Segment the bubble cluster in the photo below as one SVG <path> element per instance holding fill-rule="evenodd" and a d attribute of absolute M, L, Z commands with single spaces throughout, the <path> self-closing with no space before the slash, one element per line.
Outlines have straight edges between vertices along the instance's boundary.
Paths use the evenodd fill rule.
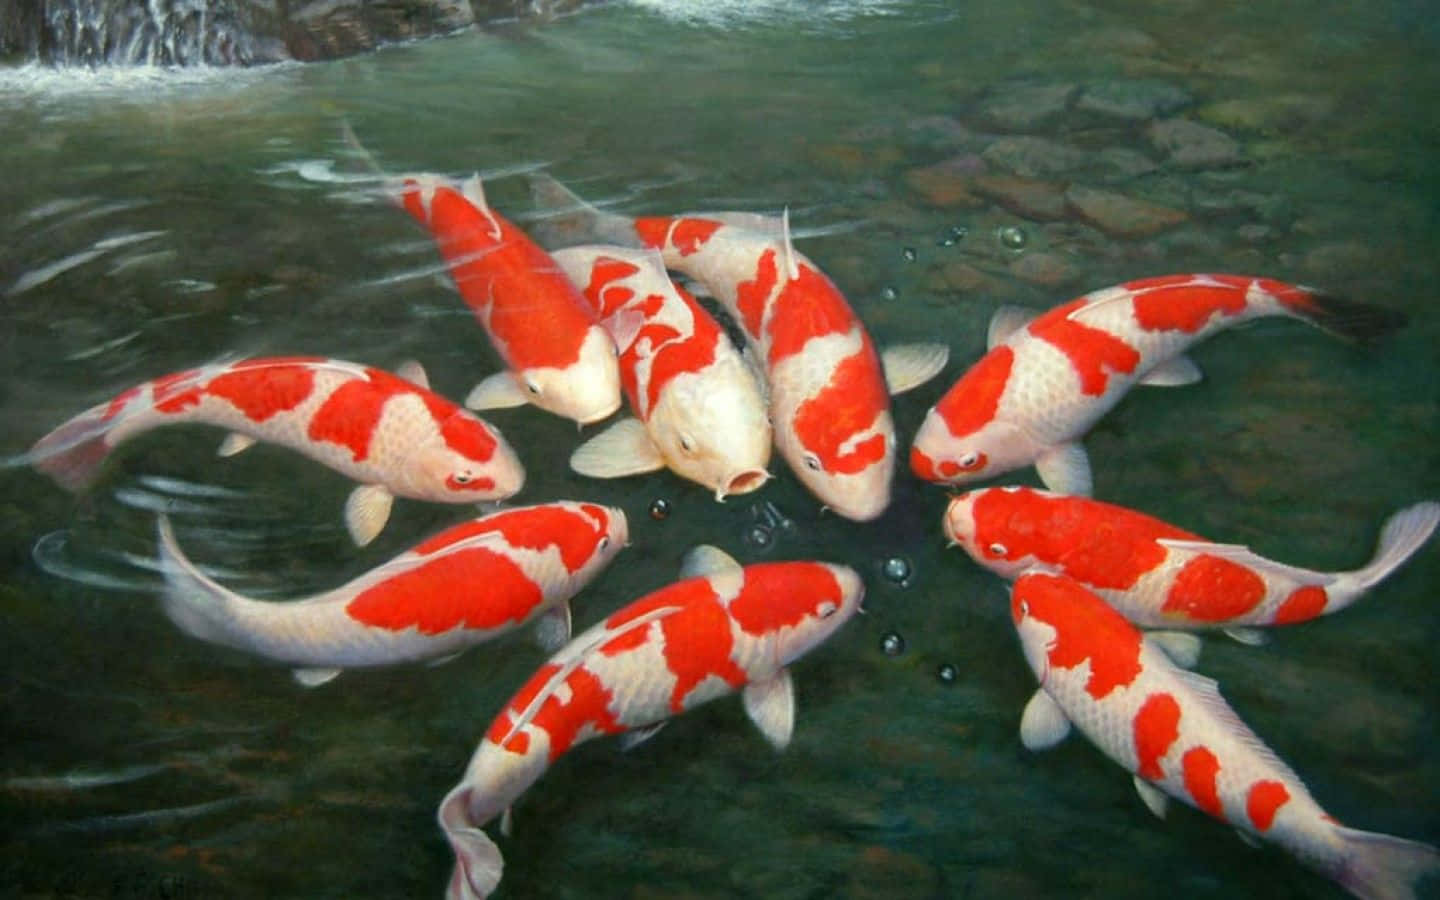
<path fill-rule="evenodd" d="M 903 258 L 908 262 L 914 262 L 918 257 L 918 253 L 914 247 L 906 246 L 902 251 Z"/>
<path fill-rule="evenodd" d="M 766 549 L 772 545 L 774 540 L 772 531 L 763 525 L 755 524 L 747 529 L 743 537 L 744 542 L 749 548 L 760 550 Z"/>

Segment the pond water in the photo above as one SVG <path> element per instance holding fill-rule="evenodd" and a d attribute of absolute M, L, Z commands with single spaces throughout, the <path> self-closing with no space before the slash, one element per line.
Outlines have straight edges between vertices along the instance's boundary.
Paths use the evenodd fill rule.
<path fill-rule="evenodd" d="M 542 27 L 464 34 L 327 64 L 234 72 L 0 72 L 0 347 L 0 455 L 16 455 L 60 421 L 145 379 L 228 356 L 317 353 L 389 368 L 418 358 L 440 392 L 459 399 L 498 362 L 444 277 L 431 238 L 354 176 L 340 133 L 347 122 L 388 170 L 484 174 L 492 204 L 523 223 L 532 207 L 520 171 L 540 166 L 584 195 L 631 214 L 713 209 L 790 210 L 801 246 L 843 289 L 879 344 L 942 339 L 954 354 L 942 378 L 895 401 L 902 438 L 983 349 L 988 317 L 1003 303 L 1045 307 L 1122 280 L 1176 272 L 1236 271 L 1305 283 L 1408 313 L 1409 325 L 1374 347 L 1358 347 L 1289 320 L 1220 334 L 1193 352 L 1207 379 L 1186 389 L 1137 389 L 1089 435 L 1098 496 L 1292 564 L 1327 570 L 1363 565 L 1389 512 L 1440 493 L 1440 188 L 1435 34 L 1418 5 L 1047 2 L 831 2 L 815 4 L 610 3 Z M 943 543 L 938 526 L 948 493 L 901 472 L 886 516 L 863 526 L 822 513 L 777 457 L 764 490 L 723 503 L 667 473 L 601 483 L 567 472 L 575 425 L 530 408 L 488 413 L 520 451 L 530 476 L 520 501 L 579 497 L 626 508 L 634 543 L 574 605 L 579 628 L 673 578 L 685 549 L 708 541 L 748 561 L 816 557 L 852 564 L 867 577 L 868 611 L 795 667 L 799 712 L 791 748 L 776 755 L 731 700 L 702 707 L 630 753 L 596 740 L 565 756 L 517 805 L 501 897 L 648 898 L 1342 896 L 1341 890 L 1273 847 L 1253 849 L 1188 807 L 1156 821 L 1137 800 L 1127 775 L 1079 737 L 1039 755 L 1019 746 L 1018 716 L 1035 685 L 1010 627 L 1004 584 Z M 154 513 L 172 514 L 187 552 L 239 592 L 280 600 L 336 586 L 469 513 L 402 500 L 377 542 L 357 550 L 340 523 L 348 482 L 293 453 L 265 445 L 221 461 L 215 429 L 176 426 L 132 441 L 94 489 L 76 498 L 25 467 L 0 468 L 0 824 L 0 894 L 29 897 L 439 897 L 453 862 L 433 815 L 489 721 L 543 656 L 521 635 L 476 649 L 450 664 L 352 672 L 314 691 L 299 688 L 284 669 L 185 637 L 158 609 Z M 1263 648 L 1209 638 L 1199 667 L 1336 817 L 1357 828 L 1440 842 L 1439 552 L 1431 545 L 1348 612 L 1280 632 Z M 1039 182 L 1093 189 L 1146 205 L 1083 214 Z M 1156 118 L 1199 125 L 1170 142 Z M 886 578 L 892 556 L 908 563 L 909 579 Z"/>

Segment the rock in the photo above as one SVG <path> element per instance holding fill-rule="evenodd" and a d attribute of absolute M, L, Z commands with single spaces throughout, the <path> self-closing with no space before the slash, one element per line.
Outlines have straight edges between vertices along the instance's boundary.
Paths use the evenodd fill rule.
<path fill-rule="evenodd" d="M 1236 231 L 1236 236 L 1243 242 L 1253 244 L 1271 242 L 1279 236 L 1275 228 L 1262 223 L 1251 223 L 1239 227 Z"/>
<path fill-rule="evenodd" d="M 1153 235 L 1188 221 L 1188 215 L 1180 210 L 1143 201 L 1115 192 L 1075 185 L 1067 190 L 1065 196 L 1070 208 L 1078 217 L 1114 237 L 1137 238 Z"/>
<path fill-rule="evenodd" d="M 1033 178 L 1057 175 L 1089 167 L 1093 162 L 1092 155 L 1078 148 L 1040 137 L 1015 136 L 1001 138 L 990 144 L 981 154 L 985 161 L 996 167 L 1021 176 Z"/>
<path fill-rule="evenodd" d="M 1001 84 L 982 100 L 977 115 L 984 123 L 1001 131 L 1014 132 L 1038 131 L 1052 124 L 1065 114 L 1071 99 L 1078 91 L 1078 85 L 1065 83 L 1021 83 Z"/>
<path fill-rule="evenodd" d="M 1099 28 L 1083 32 L 1067 40 L 1064 44 L 1071 55 L 1087 56 L 1102 55 L 1144 55 L 1152 53 L 1160 48 L 1157 40 L 1139 29 L 1122 26 Z"/>
<path fill-rule="evenodd" d="M 942 887 L 939 869 L 921 857 L 876 844 L 864 847 L 854 861 L 841 894 L 854 900 L 891 898 L 899 895 L 917 897 L 935 897 Z"/>
<path fill-rule="evenodd" d="M 1366 245 L 1357 240 L 1331 242 L 1318 246 L 1306 253 L 1301 262 L 1302 267 L 1307 273 L 1322 276 L 1326 278 L 1354 277 L 1358 273 L 1367 271 L 1374 266 L 1374 255 Z"/>
<path fill-rule="evenodd" d="M 933 115 L 910 119 L 905 126 L 912 138 L 924 143 L 946 146 L 954 146 L 966 143 L 973 139 L 974 133 L 956 118 L 942 115 Z"/>
<path fill-rule="evenodd" d="M 1127 147 L 1109 147 L 1100 151 L 1098 155 L 1101 168 L 1121 178 L 1131 178 L 1149 174 L 1157 170 L 1160 166 L 1145 154 Z"/>
<path fill-rule="evenodd" d="M 903 156 L 895 146 L 887 145 L 876 148 L 866 148 L 846 143 L 811 145 L 807 154 L 816 167 L 827 173 L 853 178 L 880 170 L 892 168 Z"/>
<path fill-rule="evenodd" d="M 1217 129 L 1185 119 L 1177 118 L 1152 122 L 1146 129 L 1146 137 L 1154 148 L 1165 155 L 1169 164 L 1184 168 L 1216 168 L 1234 165 L 1242 161 L 1241 145 L 1229 135 Z"/>
<path fill-rule="evenodd" d="M 1081 92 L 1075 103 L 1075 109 L 1096 119 L 1111 122 L 1139 122 L 1172 114 L 1190 105 L 1194 100 L 1186 91 L 1165 81 L 1150 79 L 1117 79 L 1087 86 Z"/>
<path fill-rule="evenodd" d="M 985 170 L 985 162 L 973 154 L 966 154 L 929 166 L 907 171 L 904 176 L 905 183 L 920 196 L 923 202 L 931 206 L 946 208 L 977 208 L 984 206 L 984 200 L 972 192 L 971 183 L 974 177 Z"/>
<path fill-rule="evenodd" d="M 926 282 L 926 288 L 933 292 L 991 293 L 998 283 L 995 278 L 968 263 L 960 262 L 950 262 L 931 272 Z"/>
<path fill-rule="evenodd" d="M 1064 196 L 1065 184 L 1002 174 L 989 174 L 975 177 L 971 183 L 971 190 L 1008 210 L 1033 221 L 1053 221 L 1067 218 L 1067 208 Z"/>
<path fill-rule="evenodd" d="M 1008 267 L 1012 275 L 1028 283 L 1051 288 L 1059 287 L 1076 282 L 1080 276 L 1079 270 L 1064 258 L 1056 254 L 1041 252 L 1023 254 Z"/>
<path fill-rule="evenodd" d="M 1259 97 L 1239 98 L 1205 105 L 1196 111 L 1197 117 L 1218 126 L 1269 135 L 1288 133 L 1313 125 L 1330 117 L 1334 111 L 1336 101 L 1330 96 L 1292 93 Z"/>

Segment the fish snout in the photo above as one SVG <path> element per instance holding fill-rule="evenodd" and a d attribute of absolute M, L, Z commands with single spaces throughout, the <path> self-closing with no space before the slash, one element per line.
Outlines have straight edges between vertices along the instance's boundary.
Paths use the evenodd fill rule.
<path fill-rule="evenodd" d="M 757 490 L 769 480 L 771 474 L 763 468 L 749 469 L 725 476 L 716 492 L 716 501 L 722 501 L 728 496 L 745 494 Z"/>

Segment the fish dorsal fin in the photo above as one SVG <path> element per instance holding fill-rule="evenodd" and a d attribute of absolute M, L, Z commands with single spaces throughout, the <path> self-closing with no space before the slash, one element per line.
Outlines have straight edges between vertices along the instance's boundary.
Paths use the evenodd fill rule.
<path fill-rule="evenodd" d="M 795 707 L 793 681 L 787 668 L 781 668 L 769 679 L 748 684 L 742 691 L 742 701 L 747 714 L 770 743 L 778 750 L 785 750 L 792 736 L 794 727 Z"/>
<path fill-rule="evenodd" d="M 1036 311 L 1025 307 L 1013 305 L 1000 306 L 992 315 L 987 330 L 987 350 L 993 349 L 1002 343 L 1014 333 L 1022 329 L 1038 315 Z"/>
<path fill-rule="evenodd" d="M 1213 717 L 1226 732 L 1254 754 L 1262 764 L 1298 784 L 1302 780 L 1240 718 L 1219 693 L 1218 684 L 1215 680 L 1191 671 L 1176 669 L 1174 673 L 1184 686 L 1189 697 L 1196 700 L 1205 713 Z"/>
<path fill-rule="evenodd" d="M 1181 354 L 1163 362 L 1154 367 L 1139 380 L 1138 384 L 1154 387 L 1167 387 L 1191 385 L 1203 381 L 1203 374 L 1196 363 L 1185 355 Z"/>
<path fill-rule="evenodd" d="M 354 489 L 347 500 L 345 508 L 345 524 L 356 546 L 365 546 L 379 534 L 388 520 L 395 497 L 387 487 L 377 484 L 365 484 Z"/>
<path fill-rule="evenodd" d="M 307 668 L 297 668 L 292 671 L 293 678 L 299 684 L 307 688 L 314 688 L 327 683 L 335 678 L 341 673 L 342 669 L 333 667 L 311 667 Z"/>
<path fill-rule="evenodd" d="M 1157 818 L 1164 819 L 1169 805 L 1169 797 L 1153 784 L 1136 775 L 1132 779 L 1137 793 L 1145 805 Z"/>
<path fill-rule="evenodd" d="M 485 196 L 482 181 L 478 173 L 474 173 L 461 184 L 460 193 L 475 206 L 478 211 L 487 219 L 490 225 L 492 238 L 496 241 L 501 240 L 503 233 L 498 220 L 488 205 Z"/>
<path fill-rule="evenodd" d="M 1122 286 L 1113 287 L 1099 290 L 1091 294 L 1087 302 L 1070 311 L 1065 317 L 1071 321 L 1082 322 L 1099 312 L 1107 311 L 1117 303 L 1131 303 L 1136 295 L 1130 290 Z"/>
<path fill-rule="evenodd" d="M 1171 661 L 1182 668 L 1191 669 L 1197 664 L 1202 650 L 1202 642 L 1198 635 L 1187 632 L 1158 630 L 1146 632 L 1145 637 L 1152 641 L 1164 651 Z"/>
<path fill-rule="evenodd" d="M 722 211 L 720 212 L 698 212 L 685 214 L 684 218 L 695 218 L 718 222 L 727 226 L 752 232 L 783 241 L 786 231 L 783 219 L 759 213 L 740 211 Z"/>
<path fill-rule="evenodd" d="M 1032 751 L 1043 751 L 1056 745 L 1067 737 L 1071 729 L 1071 721 L 1050 694 L 1043 689 L 1038 689 L 1027 703 L 1021 717 L 1020 735 L 1023 746 Z"/>
<path fill-rule="evenodd" d="M 565 679 L 583 664 L 588 655 L 600 645 L 628 634 L 635 630 L 648 628 L 652 622 L 679 611 L 684 607 L 676 605 L 668 605 L 649 611 L 626 622 L 617 629 L 606 628 L 603 623 L 593 627 L 579 638 L 551 657 L 551 662 L 559 664 L 559 668 L 550 677 L 512 724 L 503 737 L 495 742 L 502 745 L 531 722 L 545 702 Z"/>
<path fill-rule="evenodd" d="M 914 343 L 889 347 L 881 355 L 888 390 L 891 395 L 896 395 L 920 386 L 937 376 L 948 362 L 950 350 L 948 345 L 937 343 Z"/>
<path fill-rule="evenodd" d="M 1047 488 L 1057 493 L 1078 496 L 1090 496 L 1093 489 L 1092 473 L 1086 452 L 1081 444 L 1077 441 L 1056 445 L 1040 455 L 1035 464 L 1038 473 Z"/>
<path fill-rule="evenodd" d="M 396 375 L 402 379 L 410 382 L 422 388 L 429 389 L 430 385 L 427 372 L 422 364 L 417 359 L 404 361 L 396 370 Z"/>
<path fill-rule="evenodd" d="M 686 553 L 682 561 L 679 578 L 683 579 L 687 578 L 737 572 L 741 569 L 740 564 L 731 556 L 719 548 L 712 545 L 701 544 L 694 547 Z"/>
<path fill-rule="evenodd" d="M 799 279 L 799 270 L 789 224 L 789 214 L 787 205 L 782 212 L 782 231 L 783 255 L 787 282 Z"/>
<path fill-rule="evenodd" d="M 221 457 L 230 457 L 236 455 L 253 446 L 257 441 L 255 437 L 237 432 L 230 432 L 217 449 L 217 455 Z"/>
<path fill-rule="evenodd" d="M 651 439 L 643 423 L 635 417 L 626 417 L 611 425 L 579 446 L 571 455 L 568 465 L 577 473 L 594 478 L 613 478 L 656 471 L 665 467 L 665 460 Z"/>
<path fill-rule="evenodd" d="M 1162 538 L 1156 542 L 1167 549 L 1216 557 L 1266 574 L 1294 580 L 1306 585 L 1326 585 L 1336 580 L 1336 575 L 1287 565 L 1262 557 L 1243 545 Z"/>
<path fill-rule="evenodd" d="M 471 390 L 464 402 L 466 408 L 477 411 L 494 409 L 519 407 L 529 403 L 529 398 L 519 385 L 515 375 L 508 370 L 495 373 L 484 379 Z"/>

